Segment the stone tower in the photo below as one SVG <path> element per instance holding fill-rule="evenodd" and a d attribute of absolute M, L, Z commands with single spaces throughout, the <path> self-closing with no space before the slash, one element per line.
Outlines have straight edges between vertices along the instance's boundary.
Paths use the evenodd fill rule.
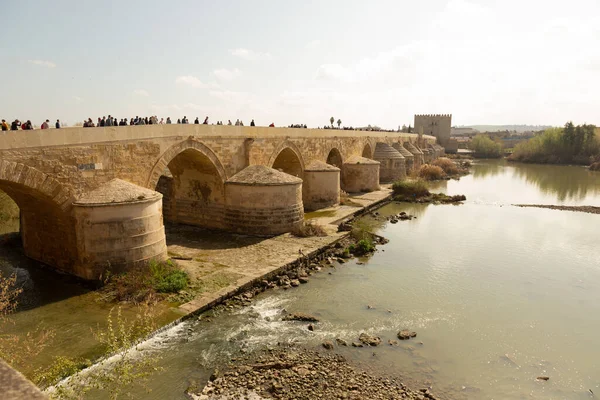
<path fill-rule="evenodd" d="M 423 134 L 435 136 L 439 144 L 445 148 L 447 147 L 450 141 L 451 125 L 452 114 L 425 114 L 423 115 L 414 115 L 414 130 L 419 133 L 422 127 Z"/>

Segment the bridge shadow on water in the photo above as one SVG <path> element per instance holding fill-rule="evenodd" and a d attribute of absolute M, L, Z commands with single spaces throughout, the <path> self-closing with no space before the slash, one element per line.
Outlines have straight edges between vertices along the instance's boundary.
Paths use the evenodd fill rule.
<path fill-rule="evenodd" d="M 17 299 L 18 306 L 16 312 L 26 311 L 90 292 L 95 287 L 78 278 L 57 272 L 44 264 L 26 257 L 24 253 L 19 233 L 14 232 L 0 235 L 0 275 L 9 276 L 16 274 L 17 278 L 16 286 L 23 290 Z"/>

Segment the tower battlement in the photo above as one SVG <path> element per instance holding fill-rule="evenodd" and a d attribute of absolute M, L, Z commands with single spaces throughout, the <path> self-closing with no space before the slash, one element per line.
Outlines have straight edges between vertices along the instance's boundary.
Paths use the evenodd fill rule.
<path fill-rule="evenodd" d="M 452 118 L 452 114 L 415 114 L 415 117 L 432 118 Z"/>

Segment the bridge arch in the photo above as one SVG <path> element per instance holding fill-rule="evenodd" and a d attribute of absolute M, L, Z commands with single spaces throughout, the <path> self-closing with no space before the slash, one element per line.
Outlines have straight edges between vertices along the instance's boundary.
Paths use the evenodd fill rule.
<path fill-rule="evenodd" d="M 305 166 L 303 158 L 300 151 L 296 145 L 288 140 L 286 140 L 280 144 L 276 150 L 273 153 L 269 161 L 269 165 L 274 169 L 280 170 L 291 175 L 301 178 L 303 177 Z"/>
<path fill-rule="evenodd" d="M 340 151 L 336 148 L 334 146 L 329 152 L 326 160 L 327 164 L 333 165 L 341 170 L 342 168 L 343 162 L 343 158 Z"/>
<path fill-rule="evenodd" d="M 156 187 L 161 177 L 171 161 L 180 154 L 189 149 L 193 149 L 200 153 L 210 160 L 215 167 L 218 174 L 223 182 L 227 179 L 227 175 L 223 166 L 216 154 L 206 145 L 199 141 L 190 138 L 172 146 L 163 153 L 160 158 L 155 164 L 146 183 L 147 188 L 155 190 Z"/>
<path fill-rule="evenodd" d="M 148 181 L 148 187 L 163 194 L 163 215 L 167 221 L 192 225 L 209 228 L 223 228 L 223 222 L 225 210 L 225 201 L 224 186 L 226 175 L 223 167 L 218 158 L 210 148 L 200 142 L 190 139 L 173 146 L 165 152 L 153 169 Z"/>
<path fill-rule="evenodd" d="M 72 273 L 77 261 L 77 246 L 75 228 L 75 221 L 71 213 L 74 196 L 70 190 L 52 177 L 32 167 L 19 163 L 2 160 L 0 164 L 0 190 L 4 191 L 19 207 L 21 238 L 25 254 L 29 257 L 65 271 Z"/>

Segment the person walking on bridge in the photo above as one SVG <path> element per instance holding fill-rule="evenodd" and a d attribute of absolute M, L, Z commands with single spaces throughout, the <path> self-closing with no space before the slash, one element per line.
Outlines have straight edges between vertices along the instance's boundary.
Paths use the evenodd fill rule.
<path fill-rule="evenodd" d="M 8 131 L 9 129 L 8 123 L 3 119 L 2 118 L 1 129 L 3 131 Z"/>
<path fill-rule="evenodd" d="M 255 126 L 254 118 L 253 120 L 252 118 L 250 125 L 251 126 Z"/>
<path fill-rule="evenodd" d="M 41 125 L 41 129 L 48 129 L 49 127 L 49 121 L 48 119 L 44 121 Z"/>
<path fill-rule="evenodd" d="M 194 119 L 194 124 L 199 124 L 199 119 L 197 116 L 195 120 Z"/>
<path fill-rule="evenodd" d="M 59 119 L 57 119 L 55 124 L 55 128 L 58 129 L 62 128 L 61 127 L 61 125 Z"/>
<path fill-rule="evenodd" d="M 17 119 L 15 119 L 11 124 L 11 130 L 15 131 L 18 130 L 18 129 L 21 124 L 19 120 Z"/>
<path fill-rule="evenodd" d="M 207 115 L 203 123 L 203 124 L 207 125 L 208 124 L 208 120 L 209 118 Z"/>

